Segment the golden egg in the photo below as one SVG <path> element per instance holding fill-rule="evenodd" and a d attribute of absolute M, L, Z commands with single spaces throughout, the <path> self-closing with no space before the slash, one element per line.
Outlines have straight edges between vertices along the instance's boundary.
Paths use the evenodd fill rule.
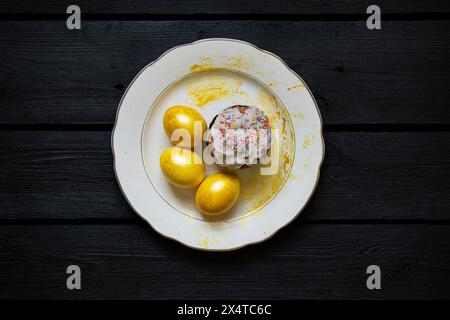
<path fill-rule="evenodd" d="M 177 147 L 172 147 L 164 150 L 160 157 L 160 166 L 163 173 L 169 181 L 171 183 L 176 186 L 183 188 L 193 188 L 199 185 L 205 177 L 205 168 L 201 158 L 198 154 L 189 150 Z"/>
<path fill-rule="evenodd" d="M 163 123 L 166 134 L 172 139 L 172 135 L 176 129 L 186 129 L 184 133 L 190 135 L 185 139 L 173 136 L 177 139 L 171 142 L 185 148 L 192 148 L 196 145 L 200 145 L 202 142 L 203 135 L 207 128 L 206 122 L 200 113 L 196 109 L 181 105 L 176 105 L 169 108 L 165 113 L 163 119 Z M 199 136 L 194 138 L 194 134 Z"/>
<path fill-rule="evenodd" d="M 240 181 L 236 176 L 229 174 L 217 173 L 207 177 L 203 182 L 202 182 L 197 190 L 195 197 L 196 206 L 199 210 L 208 215 L 217 215 L 225 213 L 233 207 L 239 197 L 240 191 Z"/>

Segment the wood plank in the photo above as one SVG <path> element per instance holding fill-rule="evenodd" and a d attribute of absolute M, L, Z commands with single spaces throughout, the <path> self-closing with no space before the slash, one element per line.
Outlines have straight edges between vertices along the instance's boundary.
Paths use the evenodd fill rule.
<path fill-rule="evenodd" d="M 369 31 L 363 22 L 302 21 L 298 22 L 236 21 L 156 21 L 150 22 L 128 21 L 83 21 L 82 31 L 68 31 L 64 21 L 2 21 L 0 25 L 0 105 L 0 124 L 72 123 L 95 124 L 113 124 L 117 106 L 125 88 L 141 68 L 173 46 L 203 38 L 216 37 L 230 37 L 249 41 L 282 57 L 309 84 L 317 99 L 326 124 L 404 123 L 450 124 L 448 80 L 450 75 L 448 60 L 450 53 L 450 21 L 385 21 L 380 31 Z"/>
<path fill-rule="evenodd" d="M 387 133 L 327 132 L 325 136 L 326 146 L 326 156 L 319 184 L 314 196 L 299 220 L 351 220 L 355 219 L 372 220 L 382 219 L 393 220 L 413 219 L 430 220 L 449 220 L 450 194 L 450 132 Z M 1 219 L 66 219 L 105 218 L 138 219 L 126 203 L 116 183 L 113 171 L 109 132 L 81 132 L 3 131 L 0 137 L 0 195 Z"/>
<path fill-rule="evenodd" d="M 191 14 L 267 14 L 271 15 L 278 14 L 360 14 L 366 13 L 366 8 L 373 3 L 369 0 L 358 0 L 348 1 L 338 0 L 330 2 L 320 2 L 312 0 L 295 1 L 291 0 L 248 0 L 244 1 L 234 0 L 218 0 L 214 1 L 204 0 L 171 0 L 170 2 L 162 0 L 134 0 L 125 2 L 117 0 L 94 2 L 86 0 L 78 0 L 77 2 L 83 13 L 94 14 L 178 14 L 182 15 Z M 24 0 L 20 1 L 3 1 L 0 5 L 0 13 L 59 14 L 65 14 L 68 3 L 61 0 Z M 405 13 L 450 12 L 450 7 L 448 1 L 440 0 L 433 0 L 425 2 L 416 0 L 404 0 L 396 1 L 378 0 L 377 4 L 382 8 L 382 13 Z"/>
<path fill-rule="evenodd" d="M 79 225 L 0 226 L 0 299 L 7 299 L 161 299 L 242 298 L 327 299 L 449 299 L 450 294 L 450 225 L 291 225 L 266 242 L 234 252 L 214 253 L 195 251 L 160 236 L 147 226 L 143 225 Z M 82 290 L 66 290 L 66 267 L 72 264 L 80 266 L 82 273 Z M 382 272 L 382 290 L 367 290 L 366 285 L 366 267 L 373 264 L 379 265 Z"/>

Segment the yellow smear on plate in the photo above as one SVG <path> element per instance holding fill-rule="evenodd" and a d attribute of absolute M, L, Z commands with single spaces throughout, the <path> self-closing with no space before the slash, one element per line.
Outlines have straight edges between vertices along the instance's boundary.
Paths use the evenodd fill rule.
<path fill-rule="evenodd" d="M 248 93 L 243 90 L 239 90 L 238 93 L 241 97 L 246 99 L 247 101 L 251 101 L 251 97 Z M 238 104 L 237 102 L 234 104 Z"/>
<path fill-rule="evenodd" d="M 215 77 L 207 77 L 193 83 L 187 87 L 187 91 L 193 102 L 195 106 L 202 107 L 213 101 L 228 97 L 231 95 L 240 94 L 240 88 L 243 82 L 226 77 L 213 76 Z"/>
<path fill-rule="evenodd" d="M 278 111 L 275 112 L 268 116 L 269 120 L 269 123 L 272 128 L 276 126 L 275 125 L 280 119 L 280 112 Z"/>
<path fill-rule="evenodd" d="M 282 121 L 282 131 L 283 137 L 286 137 L 286 119 L 283 115 L 281 119 Z"/>
<path fill-rule="evenodd" d="M 210 57 L 205 56 L 201 57 L 199 63 L 194 64 L 189 67 L 191 72 L 203 71 L 218 68 L 234 69 L 235 70 L 247 69 L 253 66 L 252 60 L 247 59 L 242 56 L 229 57 L 224 61 L 218 65 L 215 65 L 213 61 Z"/>
<path fill-rule="evenodd" d="M 304 88 L 305 86 L 305 85 L 301 83 L 294 86 L 286 88 L 288 89 L 286 90 L 290 91 L 297 88 Z"/>
<path fill-rule="evenodd" d="M 239 70 L 248 68 L 254 65 L 252 63 L 250 60 L 248 60 L 241 56 L 237 56 L 235 57 L 231 57 L 227 59 L 227 63 L 225 64 L 225 68 L 233 69 L 237 69 Z"/>
<path fill-rule="evenodd" d="M 246 176 L 240 179 L 241 183 L 241 192 L 239 200 L 244 201 L 248 203 L 248 212 L 252 212 L 259 209 L 269 202 L 275 194 L 279 191 L 283 184 L 283 179 L 280 172 L 273 175 L 260 175 L 259 168 L 255 167 L 256 168 L 243 169 L 247 171 L 247 172 L 241 176 Z"/>
<path fill-rule="evenodd" d="M 282 159 L 282 167 L 284 172 L 288 172 L 288 170 L 287 170 L 291 162 L 290 158 L 288 154 L 283 154 Z"/>
<path fill-rule="evenodd" d="M 202 57 L 201 56 L 200 61 L 198 64 L 194 64 L 190 66 L 190 70 L 191 72 L 202 71 L 208 70 L 214 68 L 214 65 L 212 59 L 208 57 Z"/>
<path fill-rule="evenodd" d="M 306 138 L 305 139 L 303 143 L 303 148 L 308 148 L 311 144 L 314 139 L 314 137 L 313 136 L 309 136 Z"/>
<path fill-rule="evenodd" d="M 206 248 L 208 248 L 209 242 L 209 241 L 208 237 L 205 237 L 204 239 L 200 241 L 201 245 Z"/>
<path fill-rule="evenodd" d="M 303 148 L 308 148 L 310 146 L 311 142 L 309 138 L 305 139 L 303 144 Z"/>
<path fill-rule="evenodd" d="M 292 172 L 289 174 L 289 175 L 288 179 L 293 180 L 295 180 L 299 178 L 297 175 Z"/>
<path fill-rule="evenodd" d="M 303 120 L 304 120 L 304 115 L 301 113 L 291 113 L 291 116 L 298 119 Z"/>
<path fill-rule="evenodd" d="M 202 247 L 207 248 L 208 248 L 210 244 L 217 244 L 221 241 L 218 239 L 213 238 L 211 239 L 207 237 L 206 237 L 198 241 L 198 242 Z"/>

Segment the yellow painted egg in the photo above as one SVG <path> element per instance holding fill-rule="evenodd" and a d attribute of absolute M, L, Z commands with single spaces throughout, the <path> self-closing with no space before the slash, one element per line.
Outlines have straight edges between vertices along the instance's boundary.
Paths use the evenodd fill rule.
<path fill-rule="evenodd" d="M 219 215 L 224 213 L 231 209 L 235 205 L 240 193 L 240 182 L 238 178 L 232 174 L 216 173 L 204 179 L 197 190 L 195 197 L 196 206 L 202 213 L 209 215 Z"/>
<path fill-rule="evenodd" d="M 170 183 L 181 188 L 193 188 L 199 185 L 205 177 L 205 168 L 201 158 L 198 154 L 189 150 L 177 147 L 172 147 L 163 151 L 160 157 L 160 166 L 163 173 Z"/>
<path fill-rule="evenodd" d="M 206 122 L 200 113 L 196 109 L 181 105 L 176 105 L 169 108 L 164 114 L 163 121 L 164 130 L 171 140 L 173 144 L 181 147 L 192 148 L 196 145 L 200 145 L 202 142 L 203 135 L 207 128 Z M 174 142 L 172 139 L 172 135 L 176 129 L 185 129 L 190 136 L 190 140 L 176 137 L 173 138 L 177 138 Z M 194 140 L 194 134 L 198 136 Z M 195 125 L 196 121 L 198 125 Z"/>

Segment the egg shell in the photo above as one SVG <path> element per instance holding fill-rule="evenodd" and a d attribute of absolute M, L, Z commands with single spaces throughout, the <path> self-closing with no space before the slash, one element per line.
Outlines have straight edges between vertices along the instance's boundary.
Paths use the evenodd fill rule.
<path fill-rule="evenodd" d="M 238 199 L 240 192 L 240 182 L 238 178 L 232 174 L 216 173 L 204 179 L 197 190 L 195 197 L 196 207 L 202 212 L 207 215 L 220 215 L 230 210 L 234 206 Z"/>
<path fill-rule="evenodd" d="M 178 187 L 185 188 L 193 188 L 199 185 L 205 177 L 205 168 L 201 158 L 198 154 L 189 150 L 177 147 L 172 147 L 163 151 L 160 157 L 160 165 L 162 172 L 169 182 Z"/>
<path fill-rule="evenodd" d="M 185 148 L 191 148 L 202 143 L 203 135 L 207 128 L 206 122 L 201 114 L 196 110 L 190 107 L 181 105 L 175 105 L 166 110 L 163 119 L 163 125 L 165 131 L 172 143 Z M 181 137 L 181 138 L 176 137 L 176 134 L 187 134 L 186 138 Z M 178 129 L 184 129 L 185 131 L 174 132 Z M 196 121 L 197 123 L 197 129 L 196 126 Z"/>

